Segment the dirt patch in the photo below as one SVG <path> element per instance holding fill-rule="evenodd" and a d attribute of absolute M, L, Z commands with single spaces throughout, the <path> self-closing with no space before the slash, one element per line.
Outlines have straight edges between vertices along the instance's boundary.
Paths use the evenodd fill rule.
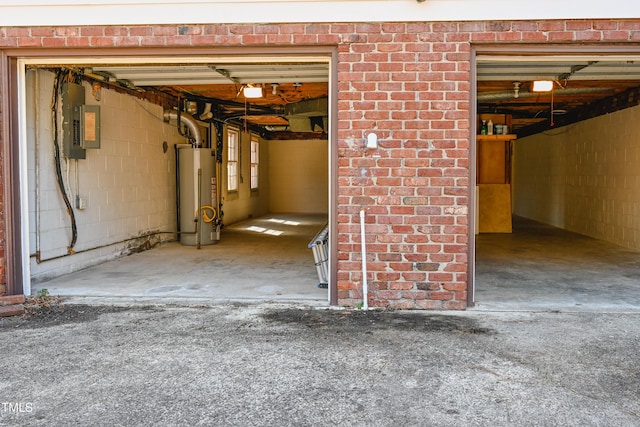
<path fill-rule="evenodd" d="M 319 330 L 328 330 L 348 333 L 358 331 L 387 331 L 436 332 L 468 334 L 494 334 L 494 330 L 480 326 L 476 320 L 465 317 L 415 311 L 411 312 L 388 310 L 339 310 L 317 309 L 278 308 L 266 310 L 260 315 L 266 322 L 284 324 Z M 44 328 L 63 324 L 89 322 L 94 321 L 104 314 L 131 311 L 162 310 L 162 308 L 151 306 L 125 306 L 64 304 L 61 299 L 53 299 L 37 300 L 33 299 L 25 303 L 26 313 L 21 316 L 0 318 L 0 333 L 18 329 Z"/>
<path fill-rule="evenodd" d="M 424 313 L 426 312 L 401 312 L 389 310 L 372 310 L 368 311 L 356 310 L 349 310 L 279 309 L 267 311 L 262 317 L 269 322 L 298 325 L 310 328 L 327 329 L 333 329 L 338 328 L 346 330 L 352 329 L 373 330 L 402 330 L 418 332 L 440 332 L 478 334 L 496 333 L 492 329 L 480 327 L 475 320 L 464 317 Z"/>
<path fill-rule="evenodd" d="M 128 307 L 110 306 L 70 305 L 66 305 L 60 302 L 42 304 L 25 302 L 25 314 L 13 317 L 0 318 L 0 333 L 9 331 L 17 328 L 24 329 L 32 329 L 48 327 L 70 323 L 76 323 L 87 322 L 96 320 L 101 314 L 119 312 L 132 309 Z"/>

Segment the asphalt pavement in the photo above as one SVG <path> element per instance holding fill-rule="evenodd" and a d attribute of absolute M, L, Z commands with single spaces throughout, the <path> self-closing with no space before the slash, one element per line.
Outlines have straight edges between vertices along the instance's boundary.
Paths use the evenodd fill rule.
<path fill-rule="evenodd" d="M 282 303 L 166 304 L 81 304 L 65 302 L 31 306 L 27 316 L 0 319 L 0 426 L 463 426 L 640 426 L 640 312 L 486 311 L 442 312 L 344 310 Z"/>

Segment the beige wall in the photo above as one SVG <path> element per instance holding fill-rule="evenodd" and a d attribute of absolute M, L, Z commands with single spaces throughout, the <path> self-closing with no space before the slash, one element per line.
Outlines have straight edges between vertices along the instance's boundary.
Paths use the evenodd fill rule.
<path fill-rule="evenodd" d="M 630 248 L 640 250 L 640 107 L 634 107 L 579 123 L 515 141 L 514 155 L 513 200 L 515 214 L 533 219 L 572 231 L 612 242 Z"/>
<path fill-rule="evenodd" d="M 272 139 L 268 143 L 269 159 L 269 187 L 270 191 L 269 210 L 275 213 L 328 213 L 328 140 L 281 141 Z"/>

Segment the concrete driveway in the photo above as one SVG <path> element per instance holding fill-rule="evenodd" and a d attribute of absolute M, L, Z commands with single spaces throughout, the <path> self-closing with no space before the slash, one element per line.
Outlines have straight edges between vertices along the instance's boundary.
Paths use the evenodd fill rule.
<path fill-rule="evenodd" d="M 93 305 L 66 303 L 32 307 L 28 316 L 0 319 L 0 426 L 47 426 L 304 426 L 333 425 L 368 426 L 640 426 L 640 311 L 618 313 L 568 312 L 505 312 L 473 311 L 454 313 L 382 311 L 353 311 L 263 303 L 208 305 Z"/>

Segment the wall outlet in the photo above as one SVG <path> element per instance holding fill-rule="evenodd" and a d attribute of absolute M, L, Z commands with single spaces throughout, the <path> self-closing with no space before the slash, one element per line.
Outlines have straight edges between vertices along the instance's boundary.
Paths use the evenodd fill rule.
<path fill-rule="evenodd" d="M 82 210 L 86 209 L 86 200 L 84 197 L 76 196 L 76 208 L 80 210 Z"/>

